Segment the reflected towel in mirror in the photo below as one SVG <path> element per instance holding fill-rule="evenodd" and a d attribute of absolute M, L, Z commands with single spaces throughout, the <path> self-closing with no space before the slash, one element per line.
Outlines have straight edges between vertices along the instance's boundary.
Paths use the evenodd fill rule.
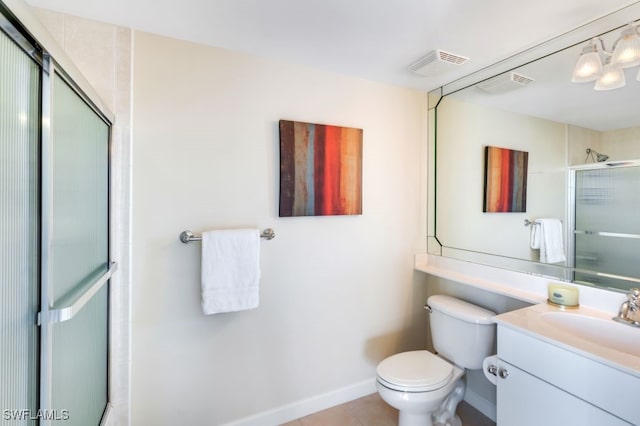
<path fill-rule="evenodd" d="M 536 220 L 532 226 L 531 231 L 531 248 L 540 250 L 540 262 L 547 263 L 557 263 L 566 261 L 566 257 L 564 252 L 563 239 L 562 223 L 559 219 L 553 218 L 542 218 Z"/>

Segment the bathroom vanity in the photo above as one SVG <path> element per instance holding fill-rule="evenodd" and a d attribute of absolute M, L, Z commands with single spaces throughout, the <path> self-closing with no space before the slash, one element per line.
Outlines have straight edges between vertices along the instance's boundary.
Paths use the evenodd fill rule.
<path fill-rule="evenodd" d="M 498 330 L 497 401 L 497 425 L 537 426 L 542 425 L 590 425 L 599 426 L 640 425 L 640 411 L 637 406 L 637 399 L 640 394 L 640 329 L 614 322 L 609 315 L 600 311 L 584 308 L 563 310 L 546 304 L 540 304 L 495 316 Z"/>

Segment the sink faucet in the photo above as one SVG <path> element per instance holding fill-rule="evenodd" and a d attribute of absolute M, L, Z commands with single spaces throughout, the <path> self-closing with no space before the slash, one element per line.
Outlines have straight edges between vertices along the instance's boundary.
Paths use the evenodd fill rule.
<path fill-rule="evenodd" d="M 632 288 L 627 295 L 628 300 L 622 303 L 617 316 L 613 318 L 613 320 L 637 327 L 640 327 L 640 288 Z"/>

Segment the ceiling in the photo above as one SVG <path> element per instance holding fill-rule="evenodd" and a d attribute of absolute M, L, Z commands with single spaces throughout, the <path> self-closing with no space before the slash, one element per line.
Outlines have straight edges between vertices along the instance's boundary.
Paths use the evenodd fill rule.
<path fill-rule="evenodd" d="M 26 0 L 31 5 L 140 30 L 205 44 L 405 87 L 428 91 L 489 65 L 620 8 L 638 2 L 626 0 L 540 0 L 524 2 L 504 0 L 237 0 Z M 432 77 L 420 77 L 407 70 L 407 66 L 436 48 L 471 58 L 464 65 L 454 66 Z"/>

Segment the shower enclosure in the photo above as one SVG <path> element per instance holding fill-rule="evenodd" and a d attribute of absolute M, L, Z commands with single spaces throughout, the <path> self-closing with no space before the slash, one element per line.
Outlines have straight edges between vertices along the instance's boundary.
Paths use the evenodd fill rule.
<path fill-rule="evenodd" d="M 109 259 L 109 147 L 111 120 L 109 113 L 99 109 L 41 44 L 24 28 L 6 5 L 0 1 L 0 228 L 2 236 L 0 249 L 0 424 L 15 425 L 41 424 L 98 425 L 108 408 L 108 281 L 117 266 Z"/>
<path fill-rule="evenodd" d="M 573 248 L 573 256 L 575 264 L 575 281 L 625 291 L 632 287 L 640 287 L 640 265 L 637 261 L 637 256 L 640 251 L 640 167 L 640 161 L 621 161 L 574 167 L 571 171 L 574 192 L 573 217 L 575 222 Z"/>

